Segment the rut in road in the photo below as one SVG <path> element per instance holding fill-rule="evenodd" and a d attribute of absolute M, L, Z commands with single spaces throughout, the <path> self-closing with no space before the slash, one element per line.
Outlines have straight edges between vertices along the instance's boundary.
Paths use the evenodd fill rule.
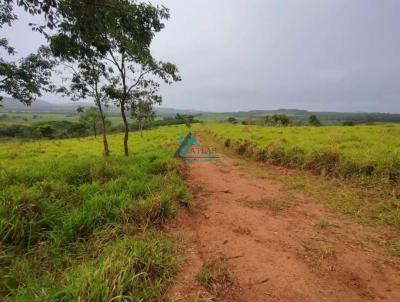
<path fill-rule="evenodd" d="M 238 159 L 224 155 L 219 164 L 207 163 L 195 163 L 188 165 L 187 182 L 194 196 L 194 205 L 179 217 L 169 228 L 173 235 L 187 242 L 187 260 L 170 295 L 172 301 L 201 301 L 200 297 L 207 297 L 220 301 L 400 301 L 400 279 L 398 259 L 389 256 L 388 251 L 372 242 L 369 238 L 374 235 L 379 236 L 376 229 L 361 226 L 338 214 L 331 213 L 316 201 L 304 196 L 301 192 L 287 192 L 281 183 L 272 180 L 257 178 L 247 173 L 237 166 Z M 219 261 L 219 267 L 213 270 L 213 266 Z"/>

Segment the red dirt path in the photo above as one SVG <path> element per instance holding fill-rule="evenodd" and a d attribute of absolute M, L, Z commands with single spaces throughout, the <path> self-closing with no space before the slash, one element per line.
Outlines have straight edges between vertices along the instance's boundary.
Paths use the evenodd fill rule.
<path fill-rule="evenodd" d="M 345 218 L 325 210 L 322 205 L 306 197 L 302 193 L 288 194 L 280 183 L 271 180 L 256 178 L 240 170 L 235 164 L 235 159 L 224 156 L 219 164 L 205 163 L 189 164 L 187 181 L 194 195 L 194 205 L 179 217 L 169 228 L 171 233 L 189 243 L 186 254 L 187 260 L 170 295 L 172 301 L 187 301 L 196 297 L 207 296 L 217 301 L 393 301 L 400 302 L 400 274 L 398 259 L 389 256 L 388 251 L 367 240 L 376 230 L 356 224 Z M 203 264 L 223 256 L 235 283 L 223 291 L 207 293 L 207 289 L 197 282 L 197 276 Z M 328 221 L 328 225 L 321 225 L 321 221 Z"/>

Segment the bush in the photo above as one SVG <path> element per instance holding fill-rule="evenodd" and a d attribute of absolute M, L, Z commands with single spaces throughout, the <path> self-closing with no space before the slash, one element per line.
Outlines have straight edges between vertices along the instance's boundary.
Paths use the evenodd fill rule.
<path fill-rule="evenodd" d="M 310 125 L 315 126 L 321 126 L 321 122 L 320 121 L 316 115 L 312 115 L 309 117 L 309 121 Z"/>

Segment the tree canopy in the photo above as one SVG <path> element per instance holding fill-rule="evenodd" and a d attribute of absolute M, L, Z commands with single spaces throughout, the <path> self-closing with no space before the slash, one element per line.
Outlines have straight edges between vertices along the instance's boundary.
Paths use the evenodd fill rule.
<path fill-rule="evenodd" d="M 310 125 L 316 126 L 320 126 L 322 125 L 320 121 L 316 115 L 314 114 L 312 115 L 310 115 L 309 120 Z"/>
<path fill-rule="evenodd" d="M 125 129 L 124 142 L 124 152 L 128 156 L 128 136 L 129 130 L 126 112 L 133 108 L 144 97 L 156 104 L 161 102 L 161 97 L 156 94 L 159 86 L 155 79 L 158 78 L 169 84 L 180 79 L 177 68 L 173 63 L 157 61 L 150 52 L 150 46 L 155 34 L 165 27 L 163 21 L 169 18 L 169 11 L 165 7 L 155 6 L 149 3 L 125 0 L 107 0 L 92 2 L 84 2 L 69 0 L 59 2 L 59 9 L 62 13 L 62 19 L 59 23 L 55 34 L 50 37 L 50 44 L 54 54 L 65 61 L 76 62 L 80 63 L 85 60 L 91 60 L 103 65 L 108 75 L 106 79 L 108 83 L 104 90 L 107 95 L 120 109 Z"/>
<path fill-rule="evenodd" d="M 7 61 L 2 55 L 0 58 L 0 91 L 5 93 L 29 106 L 33 100 L 41 95 L 42 91 L 51 91 L 55 88 L 51 81 L 52 70 L 55 65 L 55 60 L 53 60 L 49 49 L 43 46 L 36 52 L 30 55 L 17 61 Z M 0 29 L 5 25 L 12 26 L 13 21 L 17 20 L 17 16 L 13 11 L 13 5 L 12 1 L 3 1 L 0 5 Z M 16 51 L 13 47 L 9 45 L 8 40 L 4 38 L 0 38 L 0 50 L 4 51 L 9 55 L 15 55 Z M 39 2 L 37 1 L 18 1 L 21 5 L 25 3 L 27 5 L 31 2 Z M 0 97 L 1 102 L 2 97 Z"/>
<path fill-rule="evenodd" d="M 164 21 L 169 18 L 169 10 L 165 7 L 134 0 L 33 0 L 5 0 L 1 6 L 0 17 L 1 25 L 10 24 L 18 17 L 13 14 L 13 5 L 20 5 L 32 15 L 41 14 L 46 22 L 42 24 L 33 24 L 32 28 L 44 34 L 48 40 L 52 56 L 57 57 L 57 63 L 68 64 L 73 70 L 70 87 L 61 87 L 58 91 L 75 99 L 88 97 L 93 98 L 102 119 L 105 154 L 109 154 L 105 132 L 105 119 L 102 109 L 111 101 L 119 107 L 124 125 L 124 153 L 128 155 L 128 145 L 129 129 L 126 112 L 143 104 L 152 108 L 153 104 L 161 104 L 162 98 L 158 94 L 159 80 L 169 84 L 180 80 L 178 69 L 174 64 L 157 60 L 151 55 L 150 47 L 155 34 L 164 29 Z M 47 48 L 42 48 L 39 53 L 28 57 L 18 64 L 1 61 L 0 72 L 0 89 L 28 105 L 43 91 L 55 89 L 50 80 L 51 72 L 56 61 L 44 56 L 50 52 Z M 0 46 L 11 54 L 15 51 L 5 39 L 1 39 Z"/>

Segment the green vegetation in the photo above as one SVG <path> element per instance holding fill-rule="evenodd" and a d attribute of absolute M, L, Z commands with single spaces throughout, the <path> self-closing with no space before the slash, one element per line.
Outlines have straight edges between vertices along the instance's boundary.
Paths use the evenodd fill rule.
<path fill-rule="evenodd" d="M 44 125 L 50 125 L 54 130 L 52 134 L 49 138 L 64 138 L 83 137 L 103 133 L 103 129 L 97 125 L 93 126 L 93 118 L 90 118 L 90 115 L 95 113 L 91 107 L 89 117 L 82 118 L 82 115 L 74 114 L 38 113 L 12 112 L 0 111 L 0 137 L 11 138 L 18 138 L 31 139 L 44 138 L 37 129 Z M 129 127 L 130 131 L 135 131 L 146 130 L 161 126 L 178 125 L 186 124 L 186 119 L 179 119 L 176 117 L 167 116 L 155 118 L 151 115 L 137 119 L 135 116 L 133 121 L 129 123 Z M 123 131 L 122 119 L 118 116 L 111 115 L 106 117 L 105 123 L 108 133 L 118 133 Z M 199 123 L 199 120 L 192 119 L 190 123 Z M 87 114 L 83 113 L 84 117 Z"/>
<path fill-rule="evenodd" d="M 221 124 L 208 125 L 208 131 L 214 135 L 219 140 L 239 154 L 260 161 L 302 169 L 312 170 L 323 175 L 330 175 L 342 178 L 358 180 L 375 180 L 380 185 L 397 185 L 400 180 L 400 126 L 394 125 L 368 126 L 338 127 L 290 127 L 286 128 L 274 127 L 248 126 Z"/>
<path fill-rule="evenodd" d="M 327 229 L 330 225 L 331 224 L 327 221 L 325 220 L 321 220 L 314 226 L 316 226 L 322 229 Z"/>
<path fill-rule="evenodd" d="M 189 128 L 191 127 L 192 123 L 197 122 L 194 118 L 194 116 L 192 115 L 186 115 L 176 114 L 175 119 L 183 124 L 184 124 Z"/>
<path fill-rule="evenodd" d="M 294 127 L 286 128 L 243 126 L 231 126 L 225 125 L 224 129 L 220 129 L 220 125 L 209 125 L 207 131 L 216 135 L 215 143 L 219 142 L 227 147 L 224 152 L 243 153 L 243 160 L 239 160 L 235 163 L 258 178 L 266 178 L 275 180 L 284 184 L 283 189 L 290 196 L 299 191 L 314 200 L 320 202 L 332 211 L 341 213 L 364 225 L 389 227 L 400 231 L 400 195 L 398 182 L 389 179 L 387 174 L 366 175 L 356 174 L 348 179 L 342 179 L 335 177 L 322 177 L 310 175 L 309 171 L 292 170 L 288 173 L 282 173 L 281 169 L 277 169 L 259 164 L 260 161 L 280 165 L 288 165 L 287 162 L 273 161 L 267 159 L 268 153 L 260 153 L 255 155 L 249 150 L 254 150 L 254 145 L 245 145 L 246 148 L 238 150 L 237 146 L 238 136 L 247 137 L 261 132 L 267 139 L 258 137 L 257 143 L 267 145 L 273 136 L 276 144 L 287 142 L 285 146 L 289 147 L 288 138 L 292 138 L 290 146 L 296 151 L 294 143 L 303 144 L 307 141 L 310 145 L 310 152 L 318 152 L 317 147 L 329 147 L 328 143 L 322 144 L 324 139 L 329 142 L 336 134 L 354 136 L 364 140 L 364 144 L 370 146 L 370 160 L 382 165 L 391 158 L 390 150 L 396 152 L 396 140 L 390 144 L 381 136 L 389 129 L 394 130 L 393 136 L 386 133 L 386 139 L 394 138 L 400 127 L 391 125 L 383 126 L 328 127 Z M 353 154 L 353 158 L 358 159 L 356 155 L 364 151 L 366 147 L 352 149 L 348 144 L 338 149 L 343 154 Z M 290 197 L 285 200 L 296 202 L 296 198 Z M 394 241 L 389 241 L 387 245 L 392 248 Z M 326 222 L 321 222 L 319 227 L 324 228 Z M 380 154 L 379 150 L 385 150 L 387 154 Z M 236 139 L 226 138 L 228 134 Z M 256 205 L 262 205 L 255 201 L 251 201 Z M 285 153 L 273 153 L 281 156 Z M 372 128 L 382 133 L 371 131 Z M 376 141 L 379 136 L 381 141 Z M 309 136 L 303 134 L 309 132 Z M 311 143 L 314 138 L 314 145 Z M 303 135 L 299 137 L 299 132 Z"/>
<path fill-rule="evenodd" d="M 93 125 L 88 125 L 89 121 L 87 120 L 78 122 L 58 121 L 39 122 L 31 124 L 0 124 L 0 137 L 33 139 L 46 138 L 52 139 L 57 138 L 62 138 L 83 137 L 91 135 L 95 135 L 103 132 L 103 131 L 93 127 Z M 120 132 L 118 127 L 111 129 L 111 132 Z M 106 125 L 111 128 L 110 123 Z"/>
<path fill-rule="evenodd" d="M 197 279 L 202 285 L 206 287 L 209 292 L 215 296 L 218 296 L 222 293 L 228 288 L 234 285 L 234 279 L 228 268 L 227 259 L 224 257 L 219 257 L 214 260 L 207 263 L 204 263 L 197 275 Z"/>
<path fill-rule="evenodd" d="M 28 142 L 14 141 L 1 143 L 0 148 L 0 247 L 0 297 L 8 301 L 150 301 L 159 299 L 173 280 L 177 269 L 177 254 L 171 242 L 156 231 L 157 227 L 175 214 L 180 204 L 188 204 L 188 194 L 180 176 L 181 163 L 171 158 L 176 144 L 175 140 L 184 128 L 175 126 L 147 132 L 143 139 L 135 133 L 131 156 L 125 157 L 120 143 L 121 135 L 110 135 L 109 142 L 113 152 L 109 158 L 101 156 L 102 140 L 91 138 Z"/>
<path fill-rule="evenodd" d="M 311 116 L 316 116 L 320 123 L 327 125 L 342 125 L 343 123 L 362 124 L 385 123 L 400 123 L 400 114 L 396 113 L 363 113 L 341 112 L 314 112 L 305 110 L 289 109 L 279 109 L 277 110 L 256 110 L 236 112 L 221 112 L 223 113 L 207 112 L 197 113 L 195 118 L 202 121 L 211 123 L 220 122 L 230 122 L 229 118 L 234 118 L 240 123 L 245 122 L 246 124 L 263 125 L 268 125 L 273 124 L 272 116 L 277 115 L 286 115 L 289 119 L 291 124 L 298 125 L 309 125 Z"/>
<path fill-rule="evenodd" d="M 320 121 L 317 116 L 313 114 L 313 116 L 312 114 L 309 118 L 309 124 L 315 126 L 320 126 L 322 125 Z"/>
<path fill-rule="evenodd" d="M 306 252 L 307 252 L 316 260 L 323 260 L 337 256 L 336 255 L 336 251 L 335 247 L 328 242 L 325 238 L 321 237 L 316 237 L 318 238 L 310 238 L 309 240 L 305 240 L 301 243 Z"/>
<path fill-rule="evenodd" d="M 290 118 L 285 114 L 274 114 L 271 118 L 272 122 L 277 125 L 288 126 L 290 122 Z"/>

